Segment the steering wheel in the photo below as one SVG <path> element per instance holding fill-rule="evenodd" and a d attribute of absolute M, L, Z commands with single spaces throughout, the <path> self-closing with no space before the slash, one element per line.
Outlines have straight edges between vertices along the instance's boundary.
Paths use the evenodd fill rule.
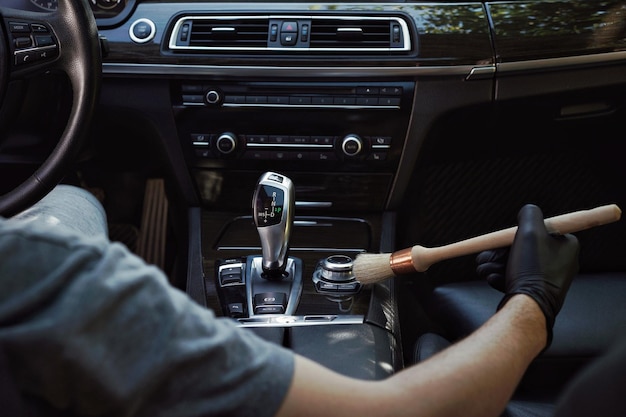
<path fill-rule="evenodd" d="M 0 197 L 0 215 L 8 217 L 27 208 L 45 196 L 61 181 L 67 169 L 80 149 L 85 138 L 95 109 L 101 81 L 102 64 L 100 46 L 96 22 L 87 0 L 58 0 L 58 8 L 49 12 L 32 12 L 8 8 L 0 5 L 0 15 L 2 26 L 0 30 L 0 107 L 6 104 L 4 94 L 9 81 L 29 78 L 53 71 L 61 71 L 67 75 L 72 91 L 72 105 L 66 125 L 58 142 L 46 159 L 30 177 Z M 0 136 L 4 130 L 0 125 Z"/>

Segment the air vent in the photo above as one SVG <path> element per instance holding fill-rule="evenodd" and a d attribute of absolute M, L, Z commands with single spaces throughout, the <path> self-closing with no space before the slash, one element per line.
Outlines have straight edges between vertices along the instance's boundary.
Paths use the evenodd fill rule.
<path fill-rule="evenodd" d="M 177 52 L 208 51 L 233 52 L 238 53 L 243 51 L 320 52 L 354 52 L 370 54 L 411 51 L 411 42 L 408 24 L 401 17 L 375 16 L 330 16 L 326 15 L 312 16 L 290 15 L 268 16 L 243 16 L 186 16 L 178 19 L 172 31 L 169 46 L 171 50 Z"/>
<path fill-rule="evenodd" d="M 237 17 L 190 17 L 179 21 L 174 32 L 177 36 L 175 45 L 186 49 L 197 50 L 238 50 L 263 49 L 267 47 L 269 20 L 265 18 L 239 16 Z"/>
<path fill-rule="evenodd" d="M 360 18 L 349 19 L 345 18 L 331 19 L 313 19 L 311 29 L 310 48 L 315 49 L 369 50 L 388 50 L 394 48 L 404 48 L 404 32 L 402 28 L 402 22 L 396 19 Z"/>

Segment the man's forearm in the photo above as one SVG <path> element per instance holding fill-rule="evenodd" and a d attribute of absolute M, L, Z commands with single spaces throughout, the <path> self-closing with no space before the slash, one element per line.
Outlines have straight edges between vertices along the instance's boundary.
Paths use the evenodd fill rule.
<path fill-rule="evenodd" d="M 426 361 L 406 369 L 383 381 L 358 381 L 339 375 L 303 358 L 297 357 L 294 381 L 278 415 L 321 416 L 331 415 L 338 416 L 370 415 L 375 416 L 449 416 L 480 417 L 497 416 L 501 413 L 530 362 L 539 354 L 546 344 L 546 330 L 545 317 L 536 303 L 526 295 L 515 295 L 504 307 L 476 332 Z"/>
<path fill-rule="evenodd" d="M 428 393 L 429 402 L 424 403 L 428 408 L 417 414 L 432 416 L 496 416 L 500 414 L 513 393 L 530 362 L 539 354 L 546 344 L 546 329 L 545 318 L 539 307 L 531 298 L 524 295 L 517 295 L 511 299 L 499 313 L 495 315 L 483 326 L 471 335 L 418 366 L 399 373 L 391 379 L 394 384 L 405 387 L 407 397 L 414 396 L 411 391 Z M 412 382 L 417 386 L 408 388 Z"/>

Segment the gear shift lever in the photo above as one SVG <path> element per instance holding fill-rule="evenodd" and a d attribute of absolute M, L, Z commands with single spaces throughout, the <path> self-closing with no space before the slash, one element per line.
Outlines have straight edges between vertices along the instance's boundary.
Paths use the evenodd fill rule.
<path fill-rule="evenodd" d="M 289 240 L 292 228 L 295 203 L 295 193 L 292 181 L 286 176 L 272 172 L 267 172 L 260 177 L 255 190 L 252 203 L 255 223 L 259 234 L 262 248 L 262 263 L 263 277 L 272 280 L 278 280 L 282 279 L 287 262 Z"/>

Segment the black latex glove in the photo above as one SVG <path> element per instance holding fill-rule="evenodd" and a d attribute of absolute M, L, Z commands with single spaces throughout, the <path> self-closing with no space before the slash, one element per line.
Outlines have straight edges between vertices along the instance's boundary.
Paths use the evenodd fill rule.
<path fill-rule="evenodd" d="M 506 292 L 505 281 L 506 266 L 510 251 L 508 247 L 491 250 L 487 250 L 479 253 L 476 259 L 477 266 L 476 271 L 479 277 L 486 280 L 492 287 L 502 292 Z"/>
<path fill-rule="evenodd" d="M 578 259 L 579 247 L 578 240 L 572 234 L 560 235 L 552 235 L 546 230 L 542 212 L 536 205 L 524 205 L 518 215 L 518 229 L 511 248 L 483 252 L 477 256 L 478 265 L 477 272 L 486 279 L 494 288 L 502 290 L 505 294 L 497 309 L 501 309 L 514 294 L 527 294 L 535 300 L 545 315 L 548 334 L 548 347 L 552 339 L 552 330 L 555 319 L 562 306 L 573 277 L 578 272 Z M 508 260 L 505 258 L 508 251 Z"/>

